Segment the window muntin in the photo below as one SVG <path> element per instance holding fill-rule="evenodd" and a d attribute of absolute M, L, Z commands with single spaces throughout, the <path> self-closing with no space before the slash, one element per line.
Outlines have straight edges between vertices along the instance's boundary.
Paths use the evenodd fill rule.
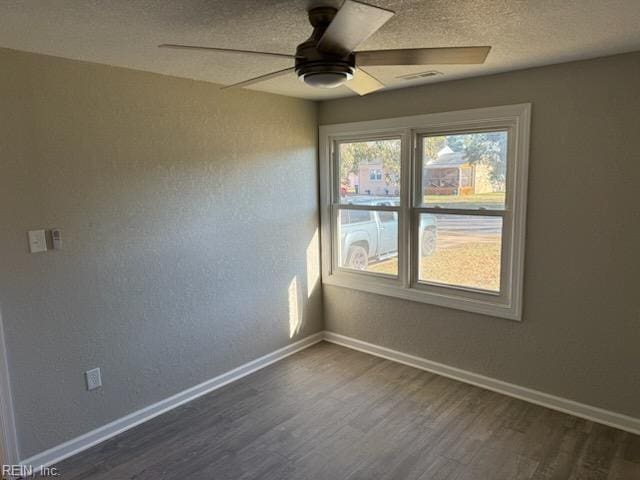
<path fill-rule="evenodd" d="M 523 263 L 530 106 L 524 104 L 490 108 L 321 127 L 321 203 L 328 207 L 328 215 L 322 214 L 323 282 L 330 284 L 427 303 L 519 320 L 521 316 Z M 468 188 L 456 202 L 444 192 L 436 192 L 438 196 L 424 195 L 425 138 L 444 137 L 437 141 L 452 139 L 452 144 L 475 146 L 487 140 L 477 134 L 490 134 L 506 138 L 489 144 L 503 163 L 503 184 L 497 181 L 485 197 L 471 196 Z M 340 265 L 338 246 L 338 210 L 349 209 L 392 211 L 398 220 L 397 227 L 398 244 L 397 255 L 373 262 L 366 270 L 351 270 Z M 369 192 L 345 192 L 339 179 L 340 151 L 342 144 L 383 141 L 393 139 L 399 142 L 400 168 L 397 196 L 390 192 L 377 196 Z M 464 270 L 442 270 L 442 259 L 452 255 L 451 233 L 449 227 L 439 234 L 446 240 L 438 246 L 438 231 L 433 242 L 421 242 L 423 230 L 441 216 L 490 217 L 476 221 L 481 223 L 456 241 L 476 264 L 472 275 Z M 463 169 L 458 177 L 458 188 L 474 187 L 474 169 Z M 476 156 L 474 164 L 492 165 L 490 159 Z M 501 225 L 500 234 L 496 233 L 496 224 Z M 385 269 L 398 275 L 383 274 Z M 432 181 L 442 176 L 429 176 Z"/>

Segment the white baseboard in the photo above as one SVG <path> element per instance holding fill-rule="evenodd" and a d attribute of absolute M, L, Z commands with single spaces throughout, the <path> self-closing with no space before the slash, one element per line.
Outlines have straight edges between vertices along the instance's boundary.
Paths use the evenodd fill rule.
<path fill-rule="evenodd" d="M 324 331 L 324 340 L 333 343 L 427 371 L 532 403 L 589 420 L 610 426 L 636 434 L 640 434 L 640 419 L 628 416 L 556 396 L 453 367 L 352 338 L 331 332 Z"/>
<path fill-rule="evenodd" d="M 19 455 L 17 435 L 14 415 L 6 348 L 3 323 L 0 313 L 0 464 L 9 465 L 14 465 L 18 463 Z"/>
<path fill-rule="evenodd" d="M 37 454 L 20 462 L 21 465 L 30 466 L 36 471 L 43 466 L 50 466 L 100 443 L 168 411 L 252 373 L 323 340 L 349 348 L 394 361 L 526 401 L 633 433 L 640 434 L 640 419 L 631 417 L 527 388 L 446 365 L 331 332 L 326 331 L 314 334 L 177 394 L 52 448 Z"/>
<path fill-rule="evenodd" d="M 36 471 L 43 467 L 50 466 L 111 438 L 119 434 L 166 412 L 252 373 L 323 340 L 325 332 L 319 332 L 247 363 L 209 380 L 156 403 L 148 406 L 80 436 L 21 461 L 21 465 L 30 466 Z"/>

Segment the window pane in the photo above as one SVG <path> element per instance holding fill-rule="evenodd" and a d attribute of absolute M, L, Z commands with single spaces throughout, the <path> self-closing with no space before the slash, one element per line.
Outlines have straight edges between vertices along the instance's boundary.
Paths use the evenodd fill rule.
<path fill-rule="evenodd" d="M 367 204 L 375 205 L 376 200 L 390 201 L 399 204 L 400 189 L 401 143 L 400 139 L 344 143 L 339 144 L 338 181 L 339 203 Z"/>
<path fill-rule="evenodd" d="M 398 252 L 398 212 L 378 211 L 350 210 L 341 209 L 338 214 L 338 263 L 340 267 L 354 270 L 374 272 L 396 276 L 398 272 L 397 258 Z"/>
<path fill-rule="evenodd" d="M 369 211 L 357 210 L 350 211 L 348 210 L 343 210 L 340 216 L 342 226 L 343 225 L 353 224 L 357 223 L 368 222 L 372 221 L 373 217 L 373 213 Z"/>
<path fill-rule="evenodd" d="M 420 214 L 419 264 L 418 281 L 481 289 L 500 292 L 500 285 L 502 227 L 502 217 L 458 215 L 442 215 Z"/>
<path fill-rule="evenodd" d="M 507 166 L 507 131 L 487 132 L 423 137 L 422 141 L 423 153 L 422 190 L 424 205 L 438 205 L 445 208 L 474 208 L 503 209 L 505 204 L 506 164 Z"/>

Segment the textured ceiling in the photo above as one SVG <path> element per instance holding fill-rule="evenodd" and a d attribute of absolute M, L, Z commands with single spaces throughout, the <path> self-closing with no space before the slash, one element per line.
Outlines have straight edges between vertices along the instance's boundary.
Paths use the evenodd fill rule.
<path fill-rule="evenodd" d="M 119 66 L 224 84 L 236 82 L 290 66 L 289 60 L 209 52 L 194 52 L 158 49 L 160 43 L 182 43 L 244 49 L 257 49 L 293 53 L 296 45 L 308 37 L 311 29 L 306 17 L 307 7 L 316 4 L 340 6 L 341 0 L 3 0 L 0 4 L 0 47 L 15 49 Z M 368 3 L 394 10 L 398 14 L 361 46 L 361 50 L 374 49 L 476 45 L 493 45 L 486 64 L 478 66 L 373 67 L 366 69 L 390 87 L 395 88 L 605 55 L 640 49 L 640 0 L 369 0 Z M 293 75 L 253 85 L 253 89 L 311 99 L 332 98 L 354 94 L 345 87 L 329 90 L 314 89 L 303 84 Z M 445 74 L 434 78 L 409 81 L 396 79 L 397 76 L 433 69 Z"/>

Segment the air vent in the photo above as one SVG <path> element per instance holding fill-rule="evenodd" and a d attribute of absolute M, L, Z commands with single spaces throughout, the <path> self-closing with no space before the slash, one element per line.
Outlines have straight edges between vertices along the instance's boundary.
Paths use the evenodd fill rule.
<path fill-rule="evenodd" d="M 443 73 L 439 71 L 433 70 L 429 71 L 422 72 L 409 74 L 396 77 L 396 78 L 407 81 L 412 80 L 431 77 L 441 75 L 443 75 Z"/>

